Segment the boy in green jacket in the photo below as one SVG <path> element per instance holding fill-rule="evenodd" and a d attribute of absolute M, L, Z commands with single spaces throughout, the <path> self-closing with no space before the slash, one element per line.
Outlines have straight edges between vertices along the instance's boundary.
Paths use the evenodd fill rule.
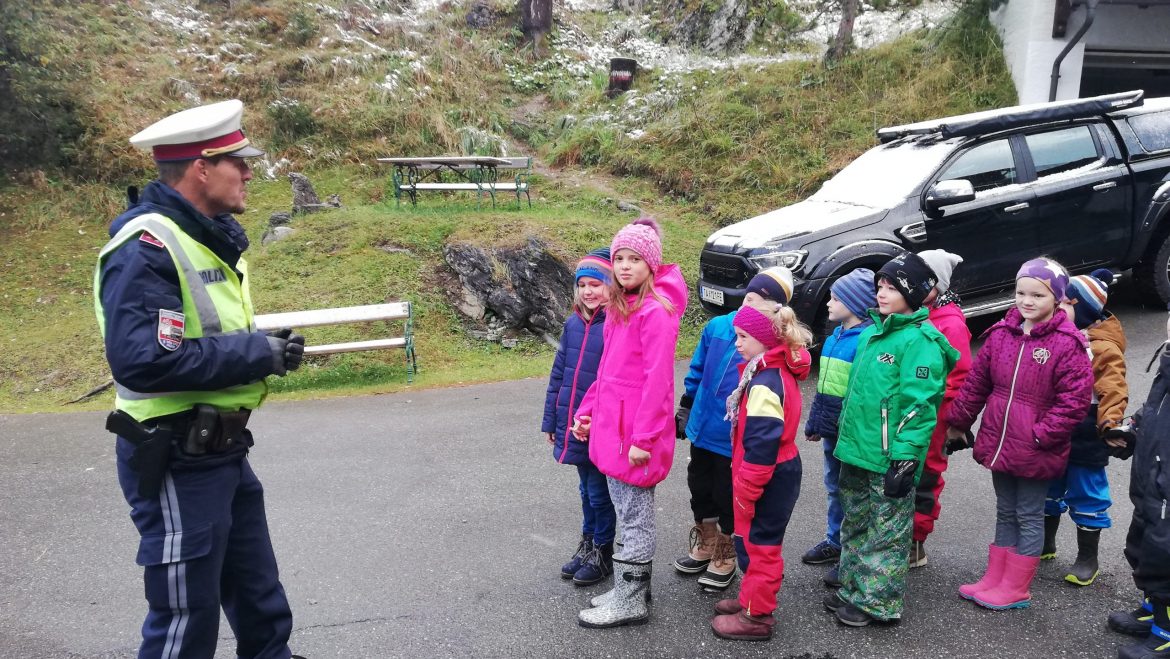
<path fill-rule="evenodd" d="M 840 589 L 826 598 L 823 604 L 845 625 L 862 628 L 872 622 L 895 623 L 901 619 L 914 512 L 912 493 L 926 454 L 948 374 L 960 356 L 943 335 L 928 322 L 928 310 L 921 304 L 937 283 L 934 273 L 919 256 L 907 252 L 891 260 L 875 274 L 878 308 L 870 312 L 875 324 L 862 333 L 844 401 L 835 456 L 842 464 L 839 481 L 840 495 L 845 514 L 841 530 Z"/>

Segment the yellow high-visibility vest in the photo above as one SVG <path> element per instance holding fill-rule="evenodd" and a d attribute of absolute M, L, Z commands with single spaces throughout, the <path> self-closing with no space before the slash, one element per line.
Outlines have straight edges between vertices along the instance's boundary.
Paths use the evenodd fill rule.
<path fill-rule="evenodd" d="M 205 246 L 192 238 L 167 217 L 153 213 L 137 217 L 127 223 L 100 251 L 94 279 L 95 309 L 101 334 L 105 340 L 105 320 L 101 297 L 101 271 L 105 259 L 129 240 L 148 232 L 164 245 L 174 262 L 180 281 L 184 319 L 183 339 L 189 339 L 255 331 L 253 307 L 247 283 L 247 265 L 242 256 L 235 266 L 243 278 Z M 267 386 L 263 378 L 254 382 L 214 391 L 136 392 L 115 382 L 117 409 L 123 410 L 139 421 L 189 410 L 197 404 L 210 404 L 222 410 L 254 409 L 260 405 L 267 393 Z"/>

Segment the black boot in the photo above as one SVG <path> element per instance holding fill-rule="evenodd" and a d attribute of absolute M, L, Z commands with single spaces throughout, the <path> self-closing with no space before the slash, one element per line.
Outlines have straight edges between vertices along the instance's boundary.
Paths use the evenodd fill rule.
<path fill-rule="evenodd" d="M 1132 611 L 1114 611 L 1107 618 L 1107 627 L 1116 632 L 1139 638 L 1144 638 L 1149 636 L 1153 621 L 1152 606 L 1147 598 L 1144 603 Z"/>
<path fill-rule="evenodd" d="M 1161 659 L 1170 658 L 1170 602 L 1160 601 L 1162 602 L 1152 602 L 1154 619 L 1150 634 L 1143 642 L 1122 648 L 1119 652 L 1119 659 Z"/>
<path fill-rule="evenodd" d="M 1078 555 L 1069 572 L 1065 577 L 1065 581 L 1080 586 L 1087 586 L 1093 583 L 1099 572 L 1098 555 L 1098 545 L 1101 533 L 1099 529 L 1088 529 L 1077 526 Z"/>
<path fill-rule="evenodd" d="M 580 542 L 575 552 L 572 556 L 569 562 L 562 566 L 561 577 L 564 579 L 572 579 L 581 566 L 593 546 L 592 540 L 593 538 L 592 534 L 583 534 Z"/>
<path fill-rule="evenodd" d="M 1061 516 L 1054 516 L 1046 515 L 1044 519 L 1045 535 L 1040 559 L 1045 560 L 1050 560 L 1056 558 L 1056 535 L 1060 524 Z"/>

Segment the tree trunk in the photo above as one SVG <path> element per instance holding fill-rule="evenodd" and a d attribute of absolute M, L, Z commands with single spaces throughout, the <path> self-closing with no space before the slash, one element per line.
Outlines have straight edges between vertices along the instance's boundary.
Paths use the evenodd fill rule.
<path fill-rule="evenodd" d="M 518 6 L 521 16 L 521 31 L 534 43 L 534 52 L 539 56 L 544 36 L 551 31 L 552 23 L 552 0 L 519 0 Z"/>
<path fill-rule="evenodd" d="M 825 56 L 826 63 L 832 63 L 841 60 L 852 47 L 852 34 L 855 20 L 859 12 L 860 0 L 840 0 L 842 16 L 836 33 Z"/>

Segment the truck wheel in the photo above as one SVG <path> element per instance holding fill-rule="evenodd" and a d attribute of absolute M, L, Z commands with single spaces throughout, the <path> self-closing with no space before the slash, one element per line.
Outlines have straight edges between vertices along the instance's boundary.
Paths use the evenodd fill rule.
<path fill-rule="evenodd" d="M 1161 241 L 1154 250 L 1148 253 L 1149 255 L 1135 270 L 1135 282 L 1144 296 L 1156 296 L 1165 304 L 1170 304 L 1170 234 L 1161 237 Z"/>

